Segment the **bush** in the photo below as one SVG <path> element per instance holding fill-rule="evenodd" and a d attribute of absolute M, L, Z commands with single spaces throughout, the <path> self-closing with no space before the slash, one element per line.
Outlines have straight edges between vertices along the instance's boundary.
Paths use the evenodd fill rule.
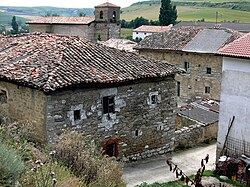
<path fill-rule="evenodd" d="M 6 146 L 5 144 L 1 143 L 0 144 L 0 182 L 1 186 L 9 186 L 13 185 L 17 181 L 21 174 L 23 172 L 25 167 L 23 162 L 21 158 L 21 156 L 17 155 L 17 153 L 13 150 Z"/>
<path fill-rule="evenodd" d="M 91 141 L 91 137 L 87 138 L 84 134 L 75 132 L 68 132 L 63 135 L 59 143 L 57 144 L 56 149 L 57 155 L 56 155 L 58 162 L 62 163 L 66 166 L 77 176 L 83 179 L 85 183 L 91 186 L 100 186 L 104 187 L 117 186 L 121 187 L 125 185 L 122 179 L 122 172 L 121 168 L 118 164 L 114 159 L 105 157 L 101 155 L 100 151 L 95 147 Z"/>

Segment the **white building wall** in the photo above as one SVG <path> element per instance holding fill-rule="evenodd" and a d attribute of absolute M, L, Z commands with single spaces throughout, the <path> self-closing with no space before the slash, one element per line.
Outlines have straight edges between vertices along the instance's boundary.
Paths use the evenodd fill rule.
<path fill-rule="evenodd" d="M 224 144 L 226 135 L 228 131 L 229 123 L 230 119 L 232 120 L 233 116 L 236 116 L 230 132 L 229 136 L 237 139 L 243 141 L 250 142 L 250 60 L 224 57 L 223 58 L 222 76 L 220 106 L 219 125 L 217 143 L 218 141 L 218 148 L 222 148 Z"/>
<path fill-rule="evenodd" d="M 134 30 L 133 35 L 133 40 L 136 40 L 136 38 L 138 39 L 142 38 L 140 39 L 143 39 L 147 36 L 154 34 L 150 32 L 135 32 Z"/>

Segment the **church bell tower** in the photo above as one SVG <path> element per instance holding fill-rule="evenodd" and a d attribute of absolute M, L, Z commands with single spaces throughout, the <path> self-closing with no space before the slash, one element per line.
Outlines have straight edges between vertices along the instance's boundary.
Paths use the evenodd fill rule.
<path fill-rule="evenodd" d="M 120 7 L 108 2 L 95 6 L 95 40 L 98 40 L 105 41 L 111 38 L 120 38 L 120 32 L 121 28 L 120 21 Z"/>

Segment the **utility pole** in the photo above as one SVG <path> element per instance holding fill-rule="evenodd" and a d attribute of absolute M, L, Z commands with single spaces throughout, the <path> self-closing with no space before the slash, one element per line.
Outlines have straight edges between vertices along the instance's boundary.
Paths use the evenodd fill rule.
<path fill-rule="evenodd" d="M 216 10 L 216 23 L 217 25 L 218 16 L 218 12 Z"/>

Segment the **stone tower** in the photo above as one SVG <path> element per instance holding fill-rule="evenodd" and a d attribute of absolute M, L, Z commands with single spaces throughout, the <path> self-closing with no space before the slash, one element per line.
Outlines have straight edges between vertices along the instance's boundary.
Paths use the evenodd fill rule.
<path fill-rule="evenodd" d="M 101 5 L 95 6 L 95 40 L 98 40 L 105 41 L 111 38 L 120 38 L 120 32 L 121 28 L 120 21 L 120 7 L 108 2 L 102 4 Z"/>

